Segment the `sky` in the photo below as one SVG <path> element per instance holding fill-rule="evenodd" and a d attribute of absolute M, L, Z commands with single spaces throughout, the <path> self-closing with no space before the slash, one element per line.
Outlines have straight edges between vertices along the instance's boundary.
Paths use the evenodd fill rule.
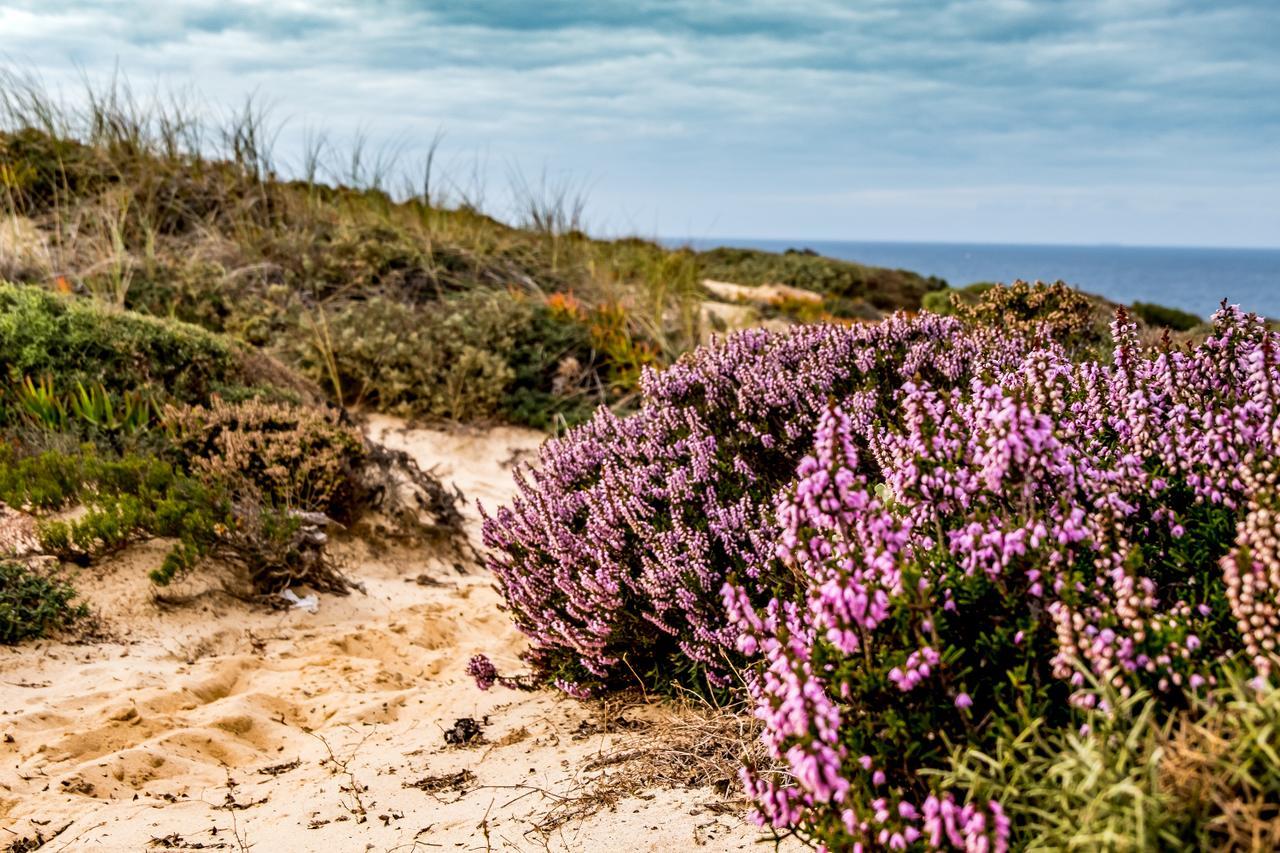
<path fill-rule="evenodd" d="M 443 133 L 439 160 L 455 188 L 503 209 L 515 175 L 585 194 L 589 224 L 598 233 L 671 237 L 1171 245 L 1280 246 L 1280 2 L 1276 0 L 798 0 L 443 0 L 434 3 L 399 0 L 0 0 L 0 58 L 74 99 L 81 79 L 103 80 L 118 68 L 138 91 L 196 89 L 211 114 L 253 93 L 282 125 L 276 155 L 298 163 L 304 139 L 323 133 L 337 148 L 362 135 L 368 150 L 398 153 L 400 164 L 419 164 L 433 136 Z"/>

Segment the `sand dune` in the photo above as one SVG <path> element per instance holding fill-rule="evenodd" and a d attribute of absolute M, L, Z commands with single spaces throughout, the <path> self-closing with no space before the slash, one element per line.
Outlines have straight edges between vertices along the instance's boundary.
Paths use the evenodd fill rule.
<path fill-rule="evenodd" d="M 256 851 L 457 850 L 729 850 L 750 847 L 760 836 L 711 789 L 658 789 L 605 804 L 584 797 L 582 783 L 609 770 L 589 769 L 593 759 L 643 735 L 644 726 L 669 712 L 648 706 L 626 710 L 622 730 L 601 721 L 599 709 L 549 692 L 478 691 L 462 670 L 470 656 L 482 650 L 512 669 L 523 641 L 499 609 L 500 598 L 478 569 L 460 575 L 451 563 L 396 549 L 380 552 L 359 541 L 340 543 L 337 551 L 367 593 L 321 599 L 316 613 L 255 608 L 192 582 L 175 591 L 190 599 L 177 605 L 157 603 L 143 569 L 158 562 L 163 543 L 142 546 L 83 574 L 78 585 L 101 610 L 108 639 L 82 644 L 42 642 L 0 651 L 0 850 L 19 839 L 46 839 L 44 850 L 251 849 Z M 388 444 L 404 448 L 466 493 L 472 534 L 478 530 L 477 497 L 492 507 L 509 496 L 511 460 L 534 451 L 542 436 L 514 429 L 462 433 L 406 429 L 381 417 L 369 429 Z M 463 717 L 481 724 L 477 744 L 450 745 L 445 736 Z"/>

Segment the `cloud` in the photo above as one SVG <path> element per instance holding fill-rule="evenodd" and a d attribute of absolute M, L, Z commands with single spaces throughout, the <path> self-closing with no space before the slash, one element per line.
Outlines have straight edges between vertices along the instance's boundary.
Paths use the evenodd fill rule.
<path fill-rule="evenodd" d="M 279 115 L 350 137 L 359 129 L 412 155 L 441 126 L 459 157 L 485 154 L 500 163 L 573 172 L 596 188 L 595 209 L 667 231 L 693 218 L 724 233 L 769 233 L 806 219 L 804 210 L 753 209 L 746 198 L 786 199 L 831 190 L 846 192 L 842 206 L 825 206 L 828 236 L 846 223 L 864 223 L 873 200 L 857 191 L 909 190 L 929 230 L 900 237 L 945 237 L 945 206 L 930 204 L 927 189 L 1022 186 L 1029 201 L 1049 187 L 1195 188 L 1195 199 L 1217 192 L 1221 208 L 1237 189 L 1273 182 L 1280 171 L 1280 7 L 1271 0 L 1201 3 L 1188 0 L 873 0 L 852 4 L 826 0 L 636 0 L 632 2 L 477 0 L 332 0 L 195 0 L 179 4 L 126 0 L 106 4 L 72 0 L 0 1 L 0 27 L 8 54 L 72 91 L 80 67 L 92 77 L 120 67 L 136 82 L 196 83 L 213 101 L 232 102 L 252 90 L 272 99 Z M 1171 242 L 1192 237 L 1185 205 L 1157 192 L 1158 205 L 1136 207 L 1147 222 L 1167 219 Z M 1133 233 L 1150 233 L 1115 214 L 1108 221 Z M 1256 216 L 1280 219 L 1273 205 L 1251 208 Z M 283 144 L 296 144 L 300 131 L 282 135 Z"/>

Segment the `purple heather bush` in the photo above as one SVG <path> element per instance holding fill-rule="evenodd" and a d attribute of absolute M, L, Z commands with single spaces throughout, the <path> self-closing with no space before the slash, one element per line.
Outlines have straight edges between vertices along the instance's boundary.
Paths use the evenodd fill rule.
<path fill-rule="evenodd" d="M 755 607 L 745 585 L 727 583 L 723 595 L 743 652 L 758 661 L 746 678 L 775 768 L 743 771 L 761 821 L 834 850 L 954 846 L 972 850 L 1006 850 L 1013 832 L 998 802 L 963 802 L 963 793 L 933 789 L 927 769 L 945 765 L 952 744 L 988 747 L 1004 721 L 1032 718 L 1065 725 L 1074 705 L 1097 711 L 1098 684 L 1123 698 L 1145 690 L 1175 707 L 1212 687 L 1218 662 L 1242 652 L 1266 675 L 1275 646 L 1280 572 L 1276 551 L 1277 340 L 1258 319 L 1226 307 L 1214 317 L 1214 334 L 1193 350 L 1139 349 L 1136 328 L 1121 314 L 1112 329 L 1116 349 L 1111 363 L 1074 363 L 1053 345 L 1028 352 L 1013 370 L 956 384 L 911 381 L 897 389 L 893 417 L 869 420 L 843 401 L 823 415 L 813 450 L 778 503 L 779 563 L 807 581 L 802 594 Z"/>
<path fill-rule="evenodd" d="M 607 412 L 545 447 L 538 465 L 521 474 L 518 499 L 485 522 L 492 565 L 516 621 L 532 640 L 528 659 L 539 676 L 575 694 L 626 683 L 745 686 L 773 764 L 742 773 L 760 822 L 829 850 L 952 848 L 1000 852 L 1020 843 L 1001 803 L 942 788 L 937 773 L 958 745 L 984 749 L 1029 719 L 1051 726 L 1075 725 L 1079 714 L 1108 713 L 1104 696 L 1154 695 L 1176 709 L 1211 690 L 1221 661 L 1238 656 L 1267 678 L 1280 634 L 1280 471 L 1273 466 L 1280 435 L 1276 336 L 1257 318 L 1225 306 L 1199 345 L 1141 347 L 1136 326 L 1121 312 L 1112 327 L 1113 353 L 1100 360 L 1059 332 L 1071 323 L 896 316 L 876 326 L 802 328 L 781 336 L 752 330 L 698 351 L 663 373 L 646 375 L 642 410 L 624 419 Z M 501 678 L 485 660 L 472 673 L 490 685 Z"/>
<path fill-rule="evenodd" d="M 989 332 L 928 313 L 915 318 L 899 315 L 876 325 L 803 327 L 784 335 L 751 329 L 693 352 L 667 370 L 644 375 L 642 409 L 624 418 L 602 408 L 589 422 L 544 445 L 538 465 L 517 474 L 518 497 L 486 521 L 484 532 L 492 568 L 518 625 L 533 641 L 527 659 L 539 673 L 575 694 L 618 683 L 723 685 L 732 666 L 742 660 L 736 649 L 738 629 L 726 619 L 720 593 L 727 579 L 741 584 L 753 605 L 798 592 L 800 578 L 777 570 L 778 531 L 773 515 L 774 496 L 796 477 L 796 466 L 812 444 L 813 429 L 831 401 L 839 398 L 869 424 L 882 419 L 898 388 L 910 380 L 957 385 L 982 369 L 1011 368 L 1020 352 L 988 345 Z"/>

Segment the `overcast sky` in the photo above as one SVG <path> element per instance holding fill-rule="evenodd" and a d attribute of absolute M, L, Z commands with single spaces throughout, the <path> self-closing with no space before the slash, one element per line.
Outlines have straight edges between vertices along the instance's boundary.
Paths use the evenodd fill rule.
<path fill-rule="evenodd" d="M 1280 0 L 849 0 L 624 0 L 446 0 L 437 3 L 390 0 L 99 0 L 0 0 L 0 52 L 70 94 L 81 72 L 98 79 L 118 65 L 136 88 L 195 85 L 211 103 L 230 103 L 257 91 L 289 125 L 280 138 L 281 156 L 295 155 L 304 128 L 324 129 L 339 143 L 363 129 L 373 145 L 395 146 L 412 162 L 439 128 L 444 130 L 443 158 L 458 182 L 469 186 L 473 172 L 486 174 L 495 200 L 513 170 L 572 181 L 589 189 L 589 215 L 597 230 L 667 236 L 1280 246 Z"/>

